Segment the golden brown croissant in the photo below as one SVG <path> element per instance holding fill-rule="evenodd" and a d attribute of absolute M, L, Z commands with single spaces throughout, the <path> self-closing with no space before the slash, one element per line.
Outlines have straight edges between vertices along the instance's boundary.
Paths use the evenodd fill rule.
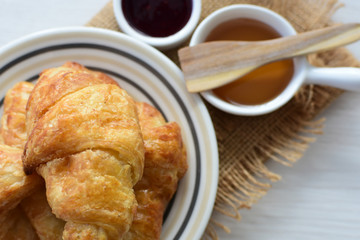
<path fill-rule="evenodd" d="M 30 96 L 26 111 L 27 116 L 26 117 L 27 131 L 29 135 L 37 121 L 59 100 L 66 96 L 91 85 L 104 84 L 112 84 L 118 86 L 117 82 L 103 73 L 89 70 L 77 63 L 73 62 L 67 62 L 62 66 L 57 68 L 53 68 L 45 70 L 40 74 L 40 78 L 33 91 Z"/>
<path fill-rule="evenodd" d="M 30 96 L 27 107 L 27 124 L 29 137 L 24 149 L 23 160 L 25 172 L 30 173 L 36 168 L 38 173 L 45 179 L 46 185 L 48 202 L 56 216 L 66 221 L 65 229 L 63 235 L 63 239 L 89 239 L 89 236 L 100 239 L 105 236 L 109 239 L 118 239 L 129 230 L 137 204 L 133 190 L 134 186 L 142 176 L 144 160 L 144 146 L 134 101 L 127 93 L 118 86 L 114 80 L 101 74 L 84 69 L 80 64 L 68 63 L 62 67 L 50 69 L 43 72 Z"/>
<path fill-rule="evenodd" d="M 47 201 L 46 196 L 45 187 L 41 186 L 43 187 L 40 188 L 22 201 L 21 205 L 28 218 L 29 218 L 31 223 L 36 230 L 37 234 L 41 240 L 51 240 L 62 239 L 62 235 L 64 228 L 65 222 L 55 217 Z"/>
<path fill-rule="evenodd" d="M 7 93 L 5 97 L 4 104 L 4 111 L 3 115 L 1 119 L 1 123 L 0 134 L 3 140 L 3 143 L 10 146 L 21 148 L 23 148 L 25 144 L 27 136 L 26 135 L 26 128 L 25 124 L 26 114 L 25 108 L 30 94 L 33 88 L 33 84 L 28 82 L 19 82 L 11 89 Z"/>
<path fill-rule="evenodd" d="M 138 207 L 130 230 L 124 237 L 125 240 L 159 239 L 161 231 L 163 216 L 166 206 L 176 191 L 178 182 L 184 175 L 187 169 L 186 152 L 182 140 L 180 127 L 174 122 L 166 123 L 160 112 L 148 104 L 144 103 L 137 103 L 139 119 L 143 134 L 145 149 L 145 165 L 143 178 L 134 186 Z"/>
<path fill-rule="evenodd" d="M 34 189 L 41 184 L 41 179 L 35 174 L 29 175 L 25 175 L 21 159 L 22 150 L 17 148 L 8 146 L 0 143 L 0 216 L 4 214 L 8 211 L 16 207 L 20 202 L 23 198 L 31 194 Z"/>
<path fill-rule="evenodd" d="M 64 222 L 53 215 L 51 209 L 46 200 L 45 189 L 43 184 L 39 184 L 37 191 L 21 201 L 22 211 L 18 205 L 17 210 L 11 211 L 14 213 L 9 215 L 7 222 L 11 222 L 11 219 L 19 219 L 9 228 L 5 239 L 22 239 L 24 235 L 31 236 L 36 235 L 33 227 L 35 228 L 40 238 L 44 240 L 61 239 Z M 24 82 L 19 82 L 11 89 L 6 94 L 4 102 L 4 112 L 1 121 L 2 125 L 0 131 L 0 135 L 6 145 L 17 147 L 22 149 L 26 141 L 25 110 L 29 96 L 34 86 L 32 83 Z M 31 224 L 28 224 L 30 219 Z M 39 196 L 41 194 L 44 196 Z"/>
<path fill-rule="evenodd" d="M 4 104 L 4 111 L 1 120 L 0 135 L 2 143 L 10 146 L 22 148 L 26 141 L 25 114 L 25 108 L 28 97 L 33 87 L 33 84 L 25 82 L 18 83 L 6 93 Z M 32 226 L 20 206 L 18 206 L 11 210 L 5 216 L 4 213 L 1 221 L 0 219 L 0 239 L 38 239 Z"/>

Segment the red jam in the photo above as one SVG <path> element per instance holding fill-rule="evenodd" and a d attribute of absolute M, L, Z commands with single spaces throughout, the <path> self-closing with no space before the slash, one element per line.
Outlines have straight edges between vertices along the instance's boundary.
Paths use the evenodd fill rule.
<path fill-rule="evenodd" d="M 192 9 L 192 0 L 122 0 L 122 7 L 124 15 L 131 26 L 144 34 L 154 37 L 166 37 L 174 34 L 183 28 L 189 20 Z"/>

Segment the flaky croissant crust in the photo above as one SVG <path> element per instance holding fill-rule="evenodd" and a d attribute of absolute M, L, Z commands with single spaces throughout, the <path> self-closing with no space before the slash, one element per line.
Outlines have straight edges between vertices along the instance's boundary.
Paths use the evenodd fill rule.
<path fill-rule="evenodd" d="M 25 146 L 23 160 L 25 172 L 32 172 L 33 169 L 41 164 L 51 160 L 64 157 L 89 149 L 104 149 L 110 151 L 114 151 L 125 161 L 132 166 L 134 173 L 132 177 L 134 183 L 138 181 L 142 175 L 143 167 L 143 148 L 142 135 L 139 128 L 133 101 L 125 91 L 114 85 L 104 84 L 100 84 L 87 87 L 64 97 L 48 110 L 37 122 L 33 129 Z"/>
<path fill-rule="evenodd" d="M 75 62 L 66 62 L 63 66 L 44 70 L 40 75 L 39 79 L 28 100 L 26 111 L 27 115 L 26 120 L 28 135 L 30 135 L 29 131 L 33 129 L 36 123 L 54 104 L 65 96 L 89 86 L 100 84 L 110 84 L 118 86 L 117 82 L 105 74 L 100 72 L 92 71 Z"/>
<path fill-rule="evenodd" d="M 22 168 L 21 155 L 22 150 L 12 147 L 6 145 L 0 144 L 0 210 L 0 215 L 9 210 L 17 206 L 23 198 L 28 196 L 37 186 L 41 184 L 41 180 L 38 176 L 34 174 L 30 176 L 25 175 Z"/>
<path fill-rule="evenodd" d="M 8 91 L 5 97 L 4 104 L 4 110 L 3 115 L 1 119 L 0 135 L 2 139 L 4 144 L 15 147 L 23 148 L 27 138 L 25 122 L 26 116 L 25 106 L 26 106 L 29 96 L 33 88 L 33 84 L 26 82 L 19 82 L 12 88 Z"/>
<path fill-rule="evenodd" d="M 63 239 L 87 239 L 90 233 L 94 236 L 105 236 L 109 239 L 118 239 L 129 230 L 137 204 L 133 188 L 142 176 L 144 164 L 144 145 L 134 100 L 110 78 L 99 73 L 88 70 L 79 65 L 72 63 L 68 63 L 61 67 L 47 70 L 42 73 L 38 82 L 31 94 L 27 106 L 27 115 L 28 139 L 24 149 L 23 157 L 24 171 L 29 174 L 35 170 L 44 178 L 46 185 L 47 198 L 50 206 L 56 216 L 66 221 L 63 234 Z"/>
<path fill-rule="evenodd" d="M 144 140 L 145 150 L 145 164 L 143 177 L 134 187 L 136 198 L 138 202 L 138 208 L 129 232 L 124 236 L 123 240 L 152 240 L 159 239 L 161 234 L 163 215 L 168 203 L 177 189 L 178 181 L 183 177 L 186 172 L 188 167 L 187 163 L 185 146 L 182 139 L 180 126 L 174 122 L 167 123 L 159 111 L 153 107 L 146 103 L 137 103 L 138 114 Z"/>

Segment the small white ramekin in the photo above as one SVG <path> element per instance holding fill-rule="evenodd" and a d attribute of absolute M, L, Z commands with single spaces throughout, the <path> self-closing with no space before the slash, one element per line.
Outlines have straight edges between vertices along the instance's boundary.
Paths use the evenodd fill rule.
<path fill-rule="evenodd" d="M 206 91 L 200 93 L 209 103 L 221 110 L 236 115 L 253 116 L 266 114 L 276 110 L 284 105 L 294 96 L 301 86 L 308 84 L 315 84 L 326 85 L 352 91 L 360 91 L 360 69 L 348 67 L 328 68 L 318 68 L 310 65 L 304 56 L 293 58 L 294 64 L 294 73 L 287 87 L 275 98 L 265 103 L 256 105 L 247 105 L 233 104 L 225 101 L 220 98 L 210 90 Z M 296 35 L 296 31 L 288 21 L 280 15 L 266 8 L 253 5 L 243 4 L 235 4 L 220 9 L 212 13 L 200 23 L 191 38 L 190 45 L 191 46 L 204 42 L 209 33 L 220 24 L 229 20 L 239 18 L 245 18 L 254 19 L 265 23 L 273 28 L 282 36 Z"/>
<path fill-rule="evenodd" d="M 189 38 L 191 34 L 194 30 L 200 18 L 201 10 L 201 0 L 192 0 L 192 11 L 189 19 L 185 26 L 179 31 L 172 35 L 165 37 L 153 37 L 146 35 L 135 29 L 129 24 L 124 15 L 122 7 L 122 0 L 113 0 L 113 8 L 117 22 L 120 28 L 123 32 L 156 48 L 160 50 L 165 50 L 169 49 L 174 48 L 184 42 Z"/>

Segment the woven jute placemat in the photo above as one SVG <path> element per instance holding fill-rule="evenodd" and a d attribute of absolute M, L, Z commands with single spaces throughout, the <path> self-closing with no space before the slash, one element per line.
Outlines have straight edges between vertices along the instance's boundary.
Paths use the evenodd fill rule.
<path fill-rule="evenodd" d="M 210 113 L 215 129 L 218 143 L 220 160 L 220 169 L 218 191 L 214 210 L 236 219 L 240 219 L 239 209 L 249 208 L 266 193 L 271 186 L 271 182 L 277 181 L 282 177 L 270 171 L 263 162 L 271 160 L 290 166 L 295 162 L 300 159 L 310 143 L 315 140 L 316 134 L 321 132 L 324 119 L 317 119 L 316 116 L 341 94 L 341 90 L 328 87 L 308 85 L 303 87 L 289 103 L 277 111 L 267 115 L 256 117 L 241 117 L 228 114 L 216 109 L 210 105 L 206 105 Z M 277 12 L 289 20 L 298 32 L 303 32 L 327 26 L 333 24 L 330 17 L 342 5 L 336 0 L 207 0 L 202 0 L 202 13 L 200 21 L 214 11 L 227 5 L 244 3 L 257 5 L 269 8 Z M 334 50 L 309 56 L 309 62 L 316 66 L 329 66 L 333 67 L 346 66 L 360 66 L 359 62 L 344 48 Z M 112 3 L 110 1 L 86 26 L 105 28 L 120 32 L 113 13 Z M 216 232 L 221 225 L 225 231 L 228 229 L 213 217 L 209 223 L 204 238 L 217 239 Z M 177 48 L 163 53 L 178 65 Z"/>

